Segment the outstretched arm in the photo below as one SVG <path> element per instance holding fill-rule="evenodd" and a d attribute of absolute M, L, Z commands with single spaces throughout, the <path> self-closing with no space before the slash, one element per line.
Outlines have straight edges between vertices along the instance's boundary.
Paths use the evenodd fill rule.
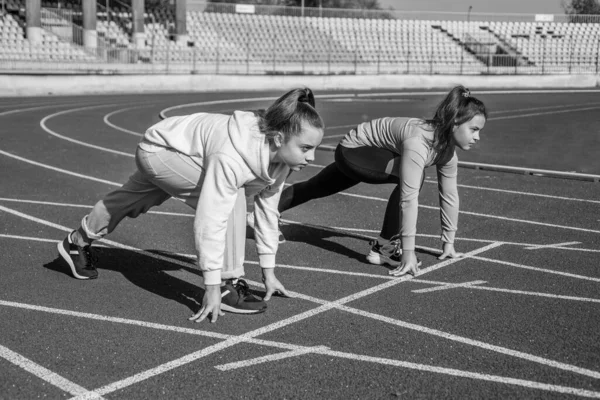
<path fill-rule="evenodd" d="M 415 242 L 418 212 L 418 197 L 426 161 L 426 150 L 418 138 L 407 139 L 403 144 L 403 150 L 400 168 L 400 210 L 401 226 L 400 233 L 402 241 L 402 252 L 401 265 L 389 272 L 391 276 L 401 276 L 407 274 L 415 275 L 418 271 L 417 260 L 415 253 Z"/>
<path fill-rule="evenodd" d="M 446 163 L 436 166 L 437 170 L 439 197 L 441 228 L 442 232 L 441 239 L 443 243 L 442 249 L 442 253 L 439 257 L 439 259 L 462 257 L 462 253 L 457 253 L 454 248 L 454 240 L 457 229 L 459 212 L 459 198 L 457 184 L 458 159 L 455 152 L 452 158 Z"/>

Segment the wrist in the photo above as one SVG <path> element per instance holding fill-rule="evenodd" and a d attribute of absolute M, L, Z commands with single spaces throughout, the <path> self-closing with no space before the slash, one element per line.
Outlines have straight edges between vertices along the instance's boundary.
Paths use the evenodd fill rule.
<path fill-rule="evenodd" d="M 275 277 L 274 270 L 273 268 L 262 268 L 262 271 L 263 279 L 268 279 L 273 278 Z"/>

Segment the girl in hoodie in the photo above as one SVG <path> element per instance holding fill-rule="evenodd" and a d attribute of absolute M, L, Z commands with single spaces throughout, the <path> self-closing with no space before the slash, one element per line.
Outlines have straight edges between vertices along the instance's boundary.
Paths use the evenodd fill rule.
<path fill-rule="evenodd" d="M 284 182 L 290 171 L 298 171 L 314 160 L 315 150 L 322 140 L 324 123 L 315 109 L 314 96 L 309 88 L 292 90 L 278 99 L 264 112 L 235 111 L 231 116 L 218 114 L 202 113 L 167 118 L 147 130 L 136 151 L 137 170 L 122 187 L 106 195 L 81 222 L 81 226 L 69 234 L 58 246 L 59 253 L 69 266 L 73 275 L 79 279 L 93 279 L 97 277 L 96 260 L 91 244 L 114 230 L 124 217 L 134 218 L 173 196 L 195 209 L 194 236 L 199 266 L 203 274 L 205 289 L 201 310 L 189 319 L 199 322 L 211 315 L 210 320 L 214 323 L 223 311 L 247 314 L 262 312 L 267 308 L 265 302 L 276 292 L 288 296 L 287 291 L 274 275 L 275 257 L 278 245 L 278 204 Z M 255 233 L 256 245 L 266 290 L 264 301 L 250 294 L 246 282 L 239 279 L 244 273 L 243 265 L 246 224 L 246 196 L 254 198 Z"/>
<path fill-rule="evenodd" d="M 451 90 L 439 105 L 432 119 L 404 118 L 382 118 L 359 124 L 341 140 L 335 151 L 335 161 L 309 180 L 292 185 L 284 190 L 279 203 L 280 213 L 310 200 L 331 195 L 347 189 L 361 182 L 376 184 L 397 184 L 389 198 L 380 235 L 372 244 L 367 260 L 373 264 L 388 264 L 396 268 L 390 271 L 391 275 L 417 274 L 419 262 L 415 254 L 415 242 L 418 208 L 418 196 L 425 177 L 424 168 L 435 165 L 437 170 L 442 231 L 442 253 L 439 259 L 462 256 L 454 248 L 454 237 L 457 229 L 459 202 L 457 187 L 457 172 L 458 160 L 455 148 L 467 151 L 479 140 L 479 133 L 483 128 L 487 119 L 487 112 L 483 102 L 471 96 L 468 89 L 458 86 Z"/>

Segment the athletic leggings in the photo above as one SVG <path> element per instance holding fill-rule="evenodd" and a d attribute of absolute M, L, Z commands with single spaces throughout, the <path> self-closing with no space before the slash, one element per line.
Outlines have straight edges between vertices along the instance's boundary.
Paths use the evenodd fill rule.
<path fill-rule="evenodd" d="M 400 232 L 400 180 L 399 176 L 400 166 L 400 155 L 389 150 L 375 147 L 368 147 L 348 148 L 338 145 L 335 151 L 335 161 L 315 176 L 306 181 L 300 182 L 286 188 L 282 193 L 278 208 L 282 212 L 311 200 L 328 196 L 338 193 L 356 185 L 361 182 L 372 184 L 392 184 L 396 185 L 389 198 L 380 235 L 385 239 L 389 239 Z M 425 173 L 421 178 L 421 188 L 424 180 Z"/>

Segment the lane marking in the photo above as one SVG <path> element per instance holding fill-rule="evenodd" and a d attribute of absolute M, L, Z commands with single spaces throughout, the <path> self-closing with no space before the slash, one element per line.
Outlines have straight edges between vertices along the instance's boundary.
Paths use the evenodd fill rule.
<path fill-rule="evenodd" d="M 428 328 L 391 319 L 387 317 L 381 316 L 377 314 L 369 313 L 343 306 L 341 309 L 351 312 L 356 314 L 357 312 L 361 315 L 366 316 L 380 320 L 385 320 L 386 322 L 395 321 L 394 324 L 411 328 L 411 329 L 418 328 L 417 330 L 423 331 L 423 329 L 428 333 L 434 334 L 437 336 L 441 336 L 446 338 L 450 338 L 451 340 L 466 341 L 470 344 L 475 343 L 483 343 L 477 341 L 470 341 L 472 339 L 464 338 L 443 332 L 435 330 L 431 330 Z M 331 303 L 325 303 L 321 308 L 326 306 L 330 308 L 334 307 L 338 308 L 337 305 L 341 305 L 348 302 L 355 300 L 368 294 L 373 293 L 377 291 L 382 290 L 381 287 L 388 287 L 392 286 L 388 283 L 386 283 L 353 295 L 347 297 Z M 272 324 L 276 326 L 275 328 L 267 326 L 268 327 L 261 328 L 253 333 L 252 337 L 253 336 L 264 333 L 266 330 L 271 331 L 280 327 L 293 323 L 288 321 L 296 322 L 309 316 L 314 315 L 316 309 L 303 313 L 304 314 L 311 314 L 302 318 L 299 318 L 302 314 L 298 316 L 287 319 L 278 323 Z M 462 259 L 453 259 L 425 269 L 423 269 L 419 275 L 428 272 L 438 269 L 442 267 L 453 263 Z M 482 258 L 474 255 L 492 248 L 501 245 L 497 243 L 477 250 L 473 251 L 475 252 L 467 253 L 468 257 L 477 258 L 475 259 Z M 594 371 L 591 371 L 574 367 L 576 372 L 582 373 L 585 375 L 594 374 L 598 374 Z M 500 347 L 484 343 L 482 344 L 486 346 L 492 346 L 484 348 L 489 349 L 496 351 L 500 350 L 504 351 L 505 349 Z M 565 369 L 563 364 L 555 362 L 551 360 L 546 360 L 553 366 L 559 365 L 558 368 Z M 147 376 L 148 371 L 146 371 L 145 375 L 137 375 L 134 380 L 139 379 L 144 380 L 151 376 Z M 231 341 L 235 341 L 235 343 L 230 343 L 228 347 L 239 342 L 239 337 L 233 337 L 227 340 Z M 401 279 L 396 278 L 389 281 L 393 284 L 400 280 L 404 281 L 410 279 L 410 276 L 405 279 L 399 278 Z M 197 356 L 202 356 L 212 354 L 212 351 L 210 352 L 193 353 Z M 544 359 L 535 356 L 531 356 L 533 361 L 539 362 Z M 175 368 L 175 364 L 171 364 L 167 367 L 171 367 Z M 109 392 L 101 391 L 100 394 L 106 394 Z M 520 355 L 525 353 L 517 352 L 513 354 L 518 354 Z M 189 268 L 190 265 L 186 263 L 183 264 Z M 506 350 L 513 353 L 513 350 L 507 349 Z M 127 382 L 121 382 L 119 386 L 124 384 Z M 415 279 L 417 282 L 422 280 Z M 446 283 L 440 282 L 436 282 L 439 283 L 444 284 Z M 165 368 L 165 365 L 160 369 Z M 108 391 L 108 388 L 103 389 Z M 167 257 L 168 261 L 171 259 Z M 571 367 L 567 365 L 566 368 Z M 323 301 L 319 301 L 320 304 Z M 475 288 L 480 288 L 478 287 L 472 287 Z M 169 368 L 166 370 L 173 369 Z M 566 298 L 568 296 L 563 296 Z M 308 296 L 304 296 L 305 298 Z M 313 298 L 309 298 L 312 300 Z M 94 392 L 98 393 L 97 391 Z"/>
<path fill-rule="evenodd" d="M 313 354 L 317 354 L 324 350 L 328 350 L 328 346 L 317 346 L 313 347 L 309 347 L 302 349 L 270 355 L 255 358 L 241 361 L 218 365 L 214 367 L 222 371 L 227 371 L 235 369 L 243 368 L 260 364 L 295 357 L 313 353 Z"/>
<path fill-rule="evenodd" d="M 600 233 L 600 231 L 596 230 L 566 226 L 519 219 L 511 218 L 479 213 L 464 211 L 458 211 L 462 214 L 478 216 L 486 218 L 491 218 L 514 222 L 558 228 L 593 233 Z M 53 167 L 14 155 L 1 150 L 0 153 L 12 158 L 55 171 L 107 184 L 120 187 L 122 184 L 117 183 L 104 180 Z M 359 195 L 345 192 L 339 192 L 340 195 L 370 200 L 383 201 L 387 202 L 389 200 L 386 199 L 370 196 Z M 425 209 L 439 210 L 439 207 L 435 207 L 423 205 L 418 206 Z"/>
<path fill-rule="evenodd" d="M 526 250 L 536 250 L 540 249 L 559 248 L 563 248 L 566 246 L 581 244 L 581 242 L 575 241 L 571 242 L 567 242 L 552 244 L 533 246 L 529 247 L 525 247 Z"/>
<path fill-rule="evenodd" d="M 40 110 L 44 109 L 60 107 L 76 105 L 81 105 L 81 102 L 68 102 L 66 103 L 54 104 L 25 108 L 15 109 L 7 111 L 0 112 L 0 117 L 13 114 L 30 111 Z M 96 102 L 88 101 L 83 104 L 93 104 Z"/>
<path fill-rule="evenodd" d="M 409 279 L 406 276 L 395 279 L 340 299 L 336 301 L 322 305 L 316 308 L 276 322 L 208 347 L 175 360 L 102 387 L 93 391 L 96 393 L 103 395 L 116 391 L 165 372 L 205 357 L 216 352 L 221 351 L 247 340 L 284 327 L 322 313 L 336 307 L 391 287 Z M 421 270 L 421 274 L 455 263 L 462 259 L 455 259 L 446 261 L 425 269 Z M 487 250 L 487 246 L 469 253 L 471 254 L 477 254 Z"/>
<path fill-rule="evenodd" d="M 104 123 L 110 127 L 119 131 L 140 137 L 144 136 L 144 134 L 126 129 L 111 123 L 109 120 L 110 117 L 118 113 L 131 110 L 133 109 L 146 108 L 144 107 L 155 105 L 153 104 L 147 104 L 149 105 L 142 106 L 130 107 L 114 111 L 105 115 L 103 119 Z"/>
<path fill-rule="evenodd" d="M 488 121 L 504 120 L 509 119 L 513 119 L 522 118 L 552 114 L 559 114 L 585 111 L 596 110 L 600 108 L 598 105 L 593 107 L 588 107 L 575 109 L 563 110 L 557 110 L 545 112 L 532 113 L 515 115 L 509 116 L 505 116 L 489 118 Z"/>
<path fill-rule="evenodd" d="M 98 105 L 83 107 L 76 108 L 62 111 L 49 115 L 45 117 L 40 121 L 40 125 L 42 129 L 51 135 L 64 140 L 86 147 L 92 148 L 98 150 L 109 152 L 115 154 L 133 158 L 134 154 L 119 151 L 100 146 L 95 145 L 85 142 L 68 137 L 60 134 L 52 130 L 46 126 L 46 122 L 50 119 L 55 117 L 61 115 L 78 111 L 110 107 L 114 107 L 116 104 L 106 104 L 104 105 Z"/>
<path fill-rule="evenodd" d="M 120 187 L 122 184 L 85 175 L 63 169 L 44 164 L 28 159 L 0 150 L 0 154 L 27 163 L 40 167 L 65 174 L 97 182 L 103 183 L 108 185 Z"/>
<path fill-rule="evenodd" d="M 484 257 L 475 256 L 471 258 L 477 259 L 483 261 L 487 261 L 499 264 L 506 265 L 518 268 L 553 274 L 579 279 L 591 281 L 596 282 L 600 282 L 600 278 L 590 277 L 559 271 L 554 270 L 535 267 L 504 261 L 493 259 L 488 258 Z"/>
<path fill-rule="evenodd" d="M 600 204 L 600 200 L 596 200 L 575 198 L 569 197 L 550 195 L 518 191 L 492 188 L 459 184 L 458 187 L 477 190 L 481 190 L 488 191 L 511 194 L 516 194 L 520 195 L 537 197 L 553 199 L 560 200 L 573 201 L 586 202 L 594 204 Z M 425 180 L 425 182 L 437 185 L 438 181 L 429 180 Z"/>
<path fill-rule="evenodd" d="M 570 393 L 585 396 L 596 392 L 589 392 L 583 389 L 559 386 L 498 376 L 438 367 L 429 365 L 405 362 L 397 360 L 367 356 L 331 350 L 319 350 L 319 354 L 346 359 L 411 369 L 448 375 L 507 384 L 543 390 L 554 391 L 562 393 Z M 99 315 L 25 304 L 0 300 L 0 305 L 31 310 L 111 322 L 119 323 L 187 334 L 198 335 L 221 339 L 229 338 L 232 336 L 218 333 L 178 327 L 121 318 L 110 317 Z M 259 339 L 248 339 L 249 343 L 294 351 L 298 351 L 310 349 L 314 351 L 314 347 L 307 347 Z M 83 396 L 79 398 L 92 398 L 93 393 L 88 392 L 87 396 Z M 595 394 L 600 398 L 600 392 Z"/>
<path fill-rule="evenodd" d="M 427 293 L 431 292 L 451 289 L 458 288 L 469 288 L 473 286 L 487 283 L 487 281 L 479 280 L 475 280 L 477 281 L 473 281 L 461 283 L 447 283 L 429 288 L 410 291 L 413 293 Z"/>
<path fill-rule="evenodd" d="M 66 203 L 54 202 L 31 200 L 27 200 L 11 198 L 4 198 L 0 197 L 0 201 L 12 202 L 29 204 L 48 205 L 52 206 L 63 207 L 82 208 L 89 209 L 93 208 L 93 205 L 89 205 Z M 194 217 L 194 214 L 180 213 L 175 212 L 157 211 L 149 211 L 145 214 L 152 214 L 173 216 L 188 217 Z"/>
<path fill-rule="evenodd" d="M 17 366 L 55 387 L 56 387 L 63 391 L 76 396 L 89 393 L 88 390 L 44 367 L 21 355 L 11 350 L 4 346 L 0 345 L 0 357 Z M 102 399 L 102 397 L 95 396 L 96 399 Z"/>

